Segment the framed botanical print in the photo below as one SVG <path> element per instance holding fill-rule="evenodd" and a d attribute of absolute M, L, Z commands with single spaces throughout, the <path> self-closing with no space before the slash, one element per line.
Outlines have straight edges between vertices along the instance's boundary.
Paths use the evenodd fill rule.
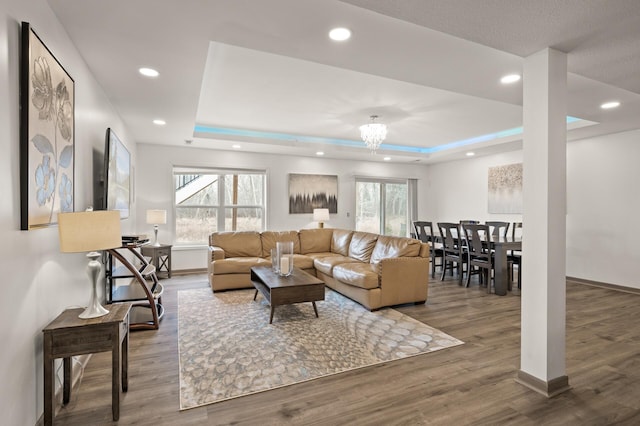
<path fill-rule="evenodd" d="M 57 223 L 57 212 L 72 212 L 74 208 L 74 155 L 75 123 L 74 116 L 75 100 L 74 81 L 28 23 L 23 22 L 20 73 L 20 186 L 21 208 L 21 230 L 28 230 L 49 226 Z"/>

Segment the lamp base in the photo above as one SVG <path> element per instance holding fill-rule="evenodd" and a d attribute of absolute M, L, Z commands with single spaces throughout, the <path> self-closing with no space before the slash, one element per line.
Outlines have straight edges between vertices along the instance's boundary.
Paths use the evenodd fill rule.
<path fill-rule="evenodd" d="M 93 306 L 93 305 L 88 306 L 78 317 L 82 319 L 87 319 L 99 317 L 103 316 L 109 313 L 109 311 L 103 307 L 100 303 L 96 301 L 97 305 Z"/>
<path fill-rule="evenodd" d="M 87 273 L 92 283 L 92 292 L 90 301 L 87 307 L 78 317 L 82 319 L 89 319 L 104 316 L 110 312 L 102 306 L 99 301 L 97 295 L 98 278 L 101 271 L 101 264 L 96 260 L 100 257 L 100 253 L 96 252 L 91 252 L 86 255 L 90 260 L 87 266 Z"/>
<path fill-rule="evenodd" d="M 154 242 L 151 246 L 158 247 L 161 245 L 159 241 L 158 240 L 158 225 L 154 225 Z"/>
<path fill-rule="evenodd" d="M 318 224 L 318 228 L 324 228 L 324 224 L 323 222 L 319 222 Z"/>

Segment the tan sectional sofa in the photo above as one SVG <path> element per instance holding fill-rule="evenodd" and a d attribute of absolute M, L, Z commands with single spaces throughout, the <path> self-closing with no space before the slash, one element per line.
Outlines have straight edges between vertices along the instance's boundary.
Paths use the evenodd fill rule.
<path fill-rule="evenodd" d="M 429 245 L 414 239 L 388 236 L 341 229 L 319 228 L 296 231 L 232 232 L 212 233 L 209 242 L 208 279 L 213 291 L 253 287 L 250 280 L 250 267 L 258 265 L 270 265 L 270 252 L 278 241 L 294 241 L 294 266 L 304 270 L 324 281 L 327 286 L 356 301 L 371 310 L 406 303 L 425 303 L 428 292 L 429 260 Z"/>

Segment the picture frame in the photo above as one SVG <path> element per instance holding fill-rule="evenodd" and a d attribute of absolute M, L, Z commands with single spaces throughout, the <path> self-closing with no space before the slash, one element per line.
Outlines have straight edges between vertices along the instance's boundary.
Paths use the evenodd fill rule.
<path fill-rule="evenodd" d="M 131 157 L 127 148 L 111 128 L 107 128 L 105 144 L 105 171 L 106 175 L 105 184 L 105 194 L 104 198 L 106 203 L 105 210 L 119 210 L 121 219 L 128 218 L 130 214 L 131 194 L 132 187 L 131 183 L 132 175 Z"/>
<path fill-rule="evenodd" d="M 289 214 L 298 214 L 313 213 L 313 210 L 319 208 L 327 208 L 331 214 L 337 214 L 338 179 L 338 175 L 298 174 L 289 174 Z"/>
<path fill-rule="evenodd" d="M 75 82 L 56 58 L 27 22 L 21 23 L 20 94 L 20 180 L 21 230 L 29 230 L 46 227 L 57 224 L 57 212 L 74 212 L 75 107 Z"/>
<path fill-rule="evenodd" d="M 488 172 L 488 212 L 496 214 L 522 214 L 523 208 L 523 163 L 515 163 L 513 164 L 489 167 Z"/>

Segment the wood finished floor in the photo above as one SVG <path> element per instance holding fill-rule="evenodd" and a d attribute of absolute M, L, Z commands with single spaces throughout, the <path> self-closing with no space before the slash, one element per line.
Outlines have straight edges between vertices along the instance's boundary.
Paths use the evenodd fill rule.
<path fill-rule="evenodd" d="M 302 425 L 420 425 L 424 424 L 443 425 L 577 425 L 640 424 L 640 302 L 640 296 L 568 282 L 567 287 L 567 371 L 572 390 L 552 399 L 548 399 L 516 383 L 514 378 L 519 366 L 520 332 L 520 295 L 511 293 L 504 297 L 489 295 L 475 284 L 468 288 L 459 287 L 456 281 L 431 280 L 427 305 L 401 306 L 398 310 L 464 341 L 464 345 L 424 355 L 371 367 L 185 411 L 179 411 L 179 386 L 177 340 L 177 290 L 207 286 L 205 274 L 163 279 L 166 314 L 158 331 L 132 331 L 130 342 L 129 392 L 122 396 L 120 422 L 111 422 L 111 385 L 110 354 L 95 354 L 86 366 L 79 390 L 74 389 L 71 403 L 60 411 L 55 420 L 56 425 L 273 425 L 289 424 Z"/>

